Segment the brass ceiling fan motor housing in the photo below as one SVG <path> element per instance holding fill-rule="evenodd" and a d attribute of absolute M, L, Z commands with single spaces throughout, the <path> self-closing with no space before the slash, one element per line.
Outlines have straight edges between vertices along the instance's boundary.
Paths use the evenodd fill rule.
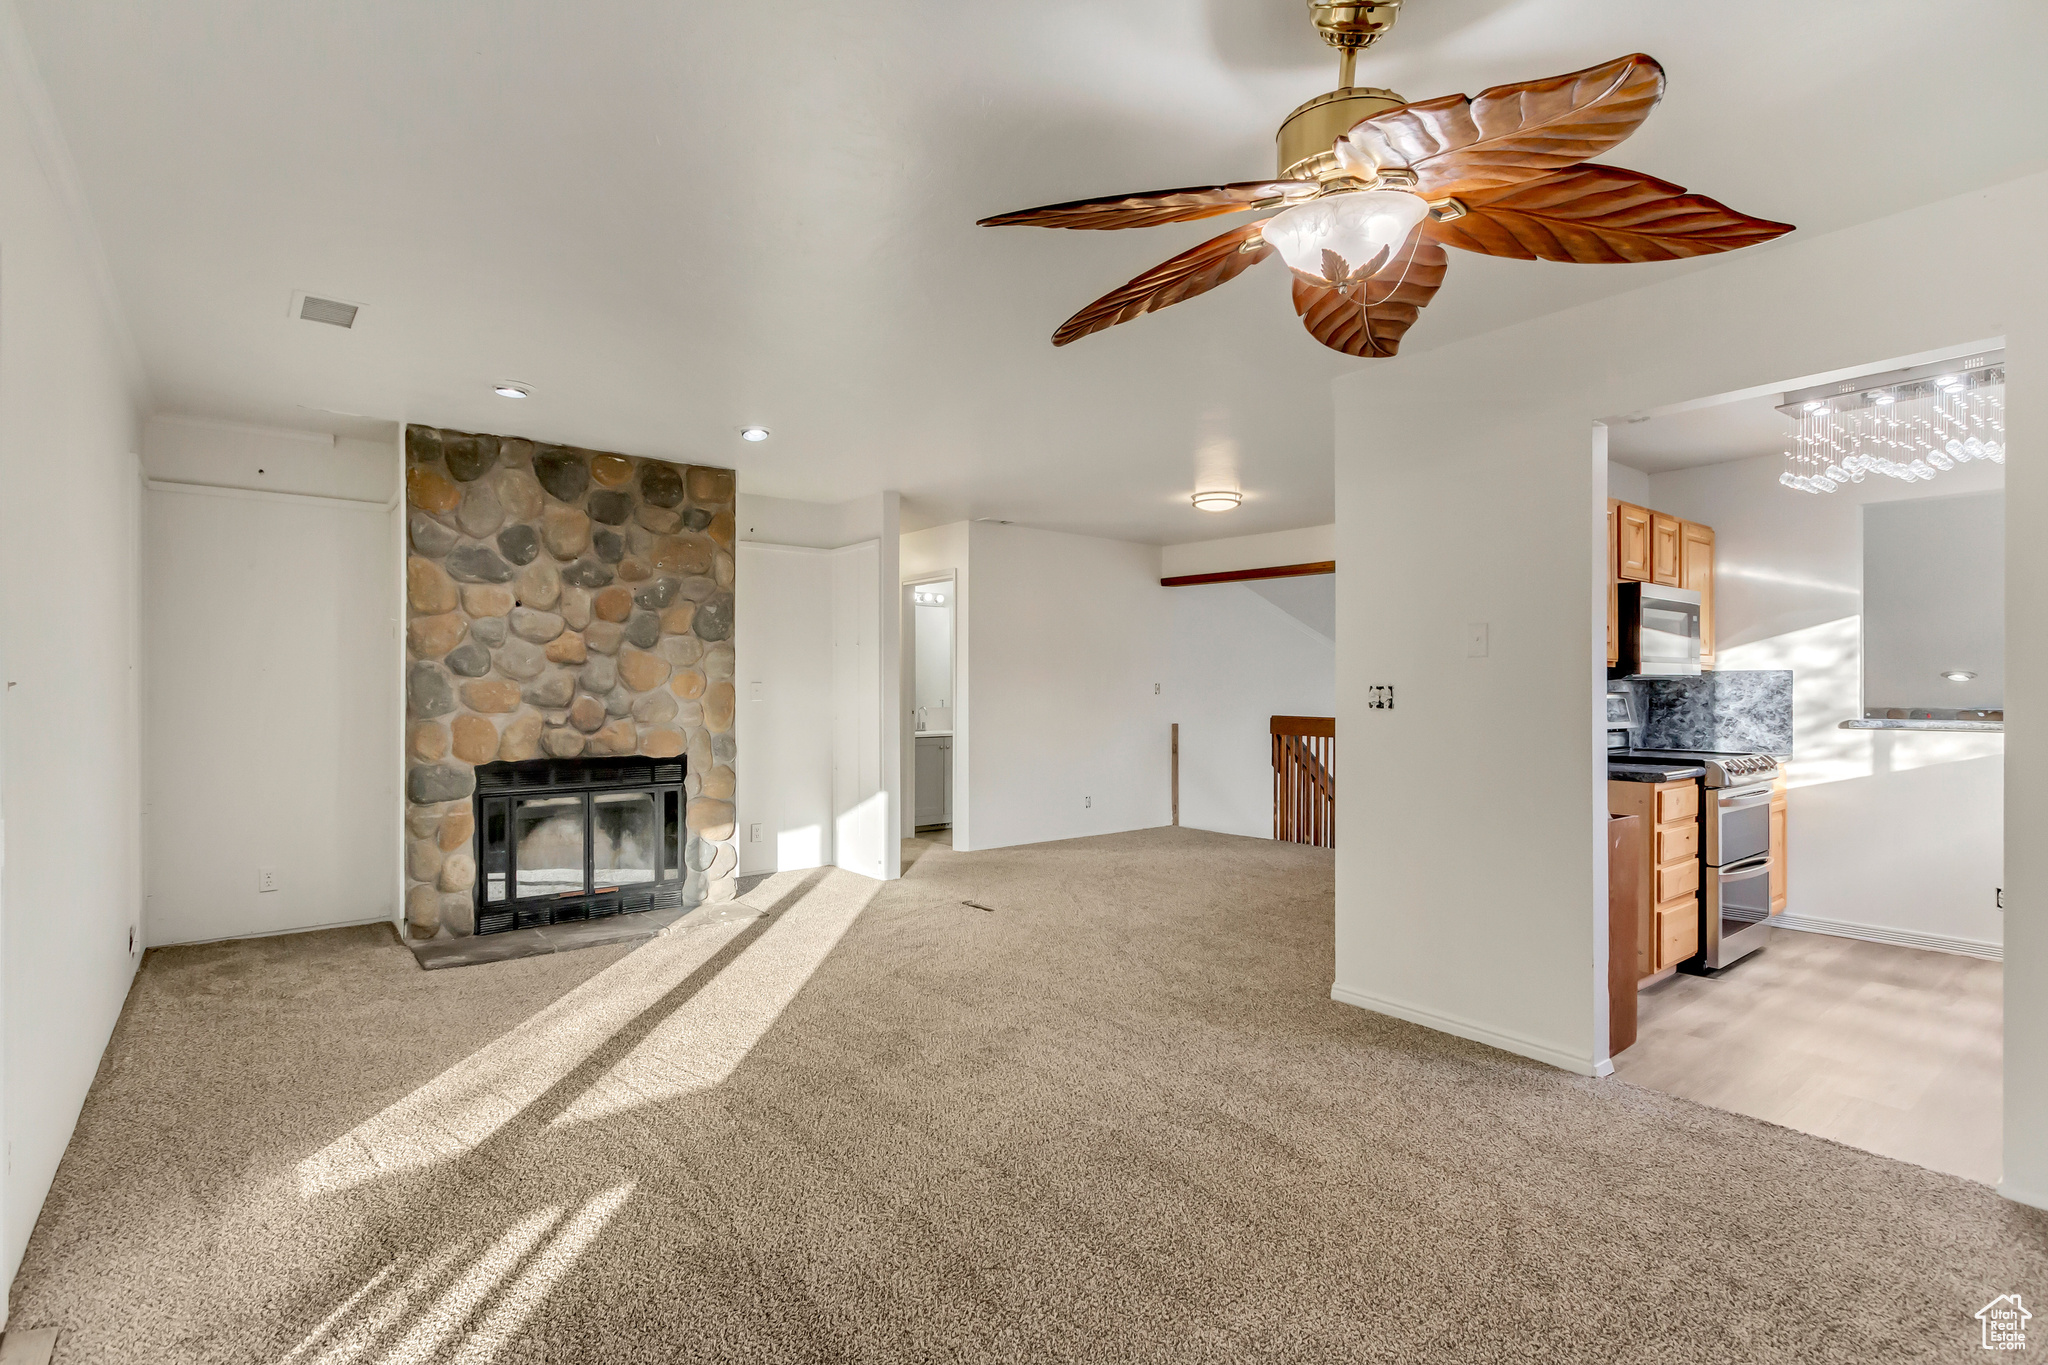
<path fill-rule="evenodd" d="M 1389 90 L 1351 85 L 1355 56 L 1385 36 L 1394 26 L 1402 0 L 1342 3 L 1335 0 L 1308 0 L 1311 16 L 1325 43 L 1340 50 L 1340 88 L 1314 98 L 1294 110 L 1282 124 L 1277 137 L 1279 178 L 1326 181 L 1342 174 L 1331 149 L 1334 143 L 1360 121 L 1407 103 L 1401 96 Z"/>
<path fill-rule="evenodd" d="M 1378 0 L 1361 4 L 1356 0 L 1346 3 L 1329 0 L 1308 0 L 1314 23 L 1328 45 L 1342 49 L 1361 50 L 1372 45 L 1391 30 L 1397 18 L 1402 0 Z"/>
<path fill-rule="evenodd" d="M 1401 95 L 1387 89 L 1348 86 L 1315 97 L 1292 111 L 1277 133 L 1278 180 L 1325 181 L 1344 174 L 1332 149 L 1336 141 L 1361 121 L 1408 103 Z"/>

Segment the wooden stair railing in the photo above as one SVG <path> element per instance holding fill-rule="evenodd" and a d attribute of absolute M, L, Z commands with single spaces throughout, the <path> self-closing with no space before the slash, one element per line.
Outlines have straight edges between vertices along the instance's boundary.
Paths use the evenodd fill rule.
<path fill-rule="evenodd" d="M 1272 716 L 1271 725 L 1274 784 L 1275 840 L 1334 848 L 1334 752 L 1335 722 L 1334 717 Z"/>

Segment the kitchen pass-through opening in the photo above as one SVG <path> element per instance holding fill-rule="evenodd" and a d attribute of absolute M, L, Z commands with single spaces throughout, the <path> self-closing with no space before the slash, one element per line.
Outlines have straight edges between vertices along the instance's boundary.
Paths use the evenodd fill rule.
<path fill-rule="evenodd" d="M 1822 384 L 1810 379 L 1605 420 L 1609 630 L 1605 693 L 1610 854 L 1608 1013 L 1612 1066 L 1630 1081 L 1990 1184 L 2001 1177 L 2002 1068 L 2005 356 L 1995 345 L 1880 362 Z"/>

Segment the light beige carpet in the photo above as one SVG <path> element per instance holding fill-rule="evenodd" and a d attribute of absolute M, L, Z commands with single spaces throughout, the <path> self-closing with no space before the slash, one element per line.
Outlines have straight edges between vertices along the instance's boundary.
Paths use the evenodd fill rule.
<path fill-rule="evenodd" d="M 156 951 L 146 961 L 13 1290 L 14 1325 L 63 1327 L 59 1362 L 1135 1361 L 1873 1361 L 1979 1359 L 1974 1311 L 2000 1292 L 2048 1298 L 2048 1217 L 2001 1201 L 1987 1188 L 1610 1080 L 1592 1081 L 1330 1002 L 1331 856 L 1261 841 L 1166 830 L 971 855 L 925 844 L 904 882 L 884 887 L 841 873 L 780 874 L 738 902 L 642 945 L 427 973 L 381 929 Z"/>

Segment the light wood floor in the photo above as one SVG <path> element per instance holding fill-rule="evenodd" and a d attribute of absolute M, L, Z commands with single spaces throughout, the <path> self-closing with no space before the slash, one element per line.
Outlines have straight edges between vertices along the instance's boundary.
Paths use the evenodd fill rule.
<path fill-rule="evenodd" d="M 1769 945 L 1716 979 L 1678 975 L 1641 993 L 1639 1041 L 1615 1059 L 1616 1074 L 1627 1081 L 1966 1178 L 1994 1184 L 2000 1177 L 2002 1154 L 2002 967 L 1998 962 L 1774 928 Z"/>

